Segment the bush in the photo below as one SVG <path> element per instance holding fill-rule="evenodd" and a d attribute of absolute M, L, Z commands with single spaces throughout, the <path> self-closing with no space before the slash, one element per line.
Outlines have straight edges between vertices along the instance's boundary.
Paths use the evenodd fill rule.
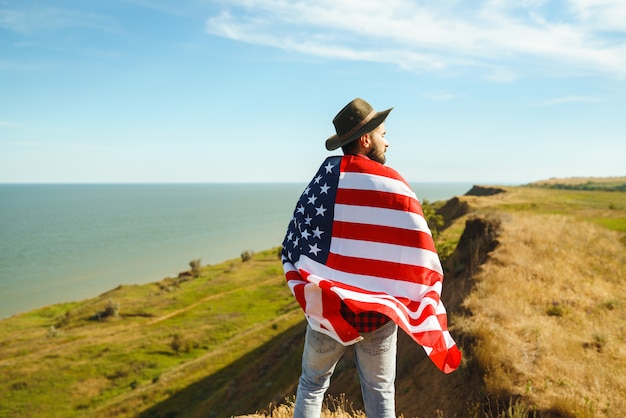
<path fill-rule="evenodd" d="M 118 302 L 115 302 L 111 299 L 109 299 L 106 306 L 104 311 L 102 317 L 116 317 L 119 315 L 120 305 Z"/>
<path fill-rule="evenodd" d="M 422 208 L 424 216 L 426 220 L 431 231 L 432 236 L 435 241 L 439 233 L 443 229 L 444 223 L 444 219 L 442 215 L 436 213 L 435 209 L 428 200 L 424 199 L 422 203 Z"/>
<path fill-rule="evenodd" d="M 192 277 L 196 278 L 200 276 L 201 259 L 194 259 L 196 260 L 192 260 L 188 263 L 191 269 Z"/>
<path fill-rule="evenodd" d="M 191 338 L 187 338 L 182 335 L 177 333 L 171 335 L 170 347 L 177 355 L 181 353 L 189 353 L 193 348 L 197 348 L 199 344 Z"/>
<path fill-rule="evenodd" d="M 254 253 L 254 252 L 250 250 L 247 250 L 243 252 L 242 251 L 241 256 L 242 262 L 244 262 L 249 261 L 252 257 Z"/>
<path fill-rule="evenodd" d="M 120 307 L 119 303 L 115 302 L 111 299 L 109 299 L 106 305 L 104 310 L 96 312 L 96 313 L 92 319 L 100 321 L 100 320 L 111 317 L 115 317 L 119 316 Z"/>

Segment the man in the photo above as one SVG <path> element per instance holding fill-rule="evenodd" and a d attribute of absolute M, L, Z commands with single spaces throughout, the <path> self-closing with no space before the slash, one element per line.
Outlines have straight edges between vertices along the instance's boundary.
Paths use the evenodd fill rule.
<path fill-rule="evenodd" d="M 443 273 L 430 233 L 418 201 L 405 180 L 394 170 L 385 166 L 387 143 L 384 122 L 392 108 L 378 113 L 363 99 L 357 98 L 344 107 L 333 120 L 336 134 L 326 140 L 326 148 L 331 151 L 341 147 L 344 155 L 327 158 L 300 197 L 283 243 L 282 258 L 288 285 L 305 312 L 308 322 L 301 371 L 293 417 L 319 417 L 324 397 L 336 364 L 347 349 L 354 348 L 356 364 L 360 379 L 365 411 L 368 417 L 395 417 L 395 388 L 397 331 L 398 325 L 424 348 L 433 362 L 447 374 L 459 366 L 461 354 L 446 328 L 447 318 L 440 297 Z"/>

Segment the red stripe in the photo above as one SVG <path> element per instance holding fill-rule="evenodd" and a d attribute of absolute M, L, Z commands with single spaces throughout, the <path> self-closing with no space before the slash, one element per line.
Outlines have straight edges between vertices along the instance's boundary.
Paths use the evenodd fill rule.
<path fill-rule="evenodd" d="M 295 298 L 305 312 L 306 312 L 306 299 L 304 294 L 304 290 L 306 283 L 296 284 L 293 288 L 292 292 Z M 304 281 L 300 275 L 297 271 L 288 271 L 286 274 L 287 281 Z"/>
<path fill-rule="evenodd" d="M 330 252 L 326 264 L 329 268 L 346 273 L 386 278 L 431 286 L 442 279 L 441 275 L 434 271 L 424 267 L 409 265 L 378 260 L 367 259 L 337 255 Z M 397 295 L 401 297 L 407 295 Z"/>
<path fill-rule="evenodd" d="M 348 156 L 344 156 L 341 161 L 340 172 L 353 172 L 377 175 L 386 177 L 401 181 L 409 187 L 408 183 L 406 182 L 398 172 L 391 168 L 383 165 L 368 158 L 363 156 L 354 156 L 350 155 Z"/>
<path fill-rule="evenodd" d="M 422 231 L 405 229 L 386 226 L 335 221 L 332 227 L 333 237 L 339 238 L 359 240 L 363 241 L 384 243 L 416 248 L 420 248 L 435 252 L 436 250 L 432 237 L 427 233 Z"/>
<path fill-rule="evenodd" d="M 447 314 L 439 314 L 441 315 L 437 315 L 437 318 L 441 327 L 442 331 L 446 331 L 447 329 Z"/>
<path fill-rule="evenodd" d="M 407 315 L 398 315 L 396 311 L 386 305 L 368 302 L 364 302 L 357 299 L 345 299 L 344 301 L 352 311 L 356 312 L 373 311 L 381 313 L 387 316 L 395 322 L 401 325 L 400 317 L 407 321 L 411 327 L 418 326 L 422 324 L 427 318 L 433 315 L 434 309 L 429 307 L 428 307 L 416 318 L 412 318 Z M 440 329 L 432 331 L 433 332 L 441 333 Z M 404 329 L 409 333 L 408 329 Z"/>
<path fill-rule="evenodd" d="M 300 274 L 296 271 L 294 270 L 290 270 L 285 273 L 285 275 L 287 282 L 294 280 L 302 281 L 303 279 Z"/>
<path fill-rule="evenodd" d="M 339 188 L 336 192 L 335 204 L 342 204 L 374 207 L 397 210 L 415 213 L 424 216 L 419 202 L 414 197 L 389 192 L 385 192 L 374 190 L 369 190 L 347 189 Z"/>

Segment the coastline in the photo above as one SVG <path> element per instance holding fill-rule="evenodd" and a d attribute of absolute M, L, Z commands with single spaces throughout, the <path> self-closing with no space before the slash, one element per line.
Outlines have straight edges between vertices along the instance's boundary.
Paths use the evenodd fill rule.
<path fill-rule="evenodd" d="M 91 298 L 118 286 L 155 282 L 188 269 L 189 260 L 201 259 L 202 265 L 218 263 L 236 258 L 244 251 L 261 251 L 280 245 L 295 203 L 304 186 L 299 184 L 244 184 L 234 185 L 39 185 L 0 187 L 5 205 L 12 203 L 15 209 L 0 206 L 1 228 L 6 234 L 0 245 L 0 319 L 52 304 L 78 301 Z M 420 200 L 444 200 L 466 192 L 472 187 L 472 183 L 411 183 Z M 8 188 L 13 194 L 5 195 Z"/>

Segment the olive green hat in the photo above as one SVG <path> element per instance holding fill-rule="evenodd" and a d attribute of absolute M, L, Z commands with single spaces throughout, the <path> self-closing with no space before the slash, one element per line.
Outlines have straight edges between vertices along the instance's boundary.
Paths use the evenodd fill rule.
<path fill-rule="evenodd" d="M 393 108 L 388 109 L 377 113 L 370 104 L 361 98 L 356 98 L 345 106 L 335 117 L 333 123 L 337 133 L 326 140 L 326 150 L 334 150 L 347 144 L 367 133 L 373 130 L 382 123 Z"/>

